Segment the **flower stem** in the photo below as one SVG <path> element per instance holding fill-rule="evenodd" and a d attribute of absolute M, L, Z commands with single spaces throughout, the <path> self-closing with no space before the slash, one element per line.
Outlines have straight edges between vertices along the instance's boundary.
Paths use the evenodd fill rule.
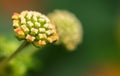
<path fill-rule="evenodd" d="M 26 41 L 25 41 L 19 46 L 21 47 L 17 47 L 19 48 L 11 55 L 0 63 L 0 70 L 6 66 L 7 64 L 8 62 L 9 64 L 9 60 L 10 61 L 20 53 L 29 43 Z"/>

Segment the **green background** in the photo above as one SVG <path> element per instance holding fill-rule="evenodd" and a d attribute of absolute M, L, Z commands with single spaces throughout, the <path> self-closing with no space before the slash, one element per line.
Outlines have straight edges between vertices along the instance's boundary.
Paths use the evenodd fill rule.
<path fill-rule="evenodd" d="M 42 67 L 40 66 L 37 67 L 36 70 L 29 70 L 28 73 L 29 76 L 75 76 L 86 76 L 82 73 L 86 73 L 87 70 L 92 67 L 92 68 L 97 67 L 94 65 L 98 65 L 107 61 L 112 62 L 114 61 L 119 62 L 120 54 L 119 48 L 120 46 L 118 43 L 117 39 L 117 35 L 118 25 L 117 25 L 119 14 L 120 16 L 120 1 L 118 0 L 43 0 L 32 0 L 37 4 L 35 8 L 24 8 L 23 6 L 23 9 L 26 9 L 30 10 L 30 9 L 38 11 L 42 11 L 42 12 L 47 14 L 47 13 L 51 12 L 56 9 L 64 9 L 69 11 L 75 14 L 82 23 L 83 30 L 84 32 L 83 39 L 83 43 L 80 45 L 78 47 L 74 52 L 70 52 L 65 49 L 64 47 L 60 46 L 56 46 L 52 45 L 43 49 L 43 50 L 36 53 L 35 56 L 37 59 L 42 61 Z M 14 33 L 13 33 L 11 16 L 13 12 L 5 11 L 5 9 L 2 5 L 0 8 L 0 36 L 4 36 L 8 38 L 10 40 L 14 40 L 18 41 L 14 38 Z M 19 9 L 20 8 L 16 8 L 12 11 L 15 11 Z M 39 5 L 39 3 L 42 4 L 41 2 L 43 2 L 43 6 Z M 22 4 L 18 5 L 21 6 L 22 6 Z M 14 4 L 14 1 L 10 1 L 13 2 Z M 19 11 L 23 11 L 21 10 L 19 10 Z"/>

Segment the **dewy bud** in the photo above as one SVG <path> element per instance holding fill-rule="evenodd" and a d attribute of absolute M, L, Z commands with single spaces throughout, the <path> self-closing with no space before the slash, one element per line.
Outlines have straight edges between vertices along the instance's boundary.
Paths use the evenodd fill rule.
<path fill-rule="evenodd" d="M 60 38 L 58 42 L 59 43 L 64 45 L 67 49 L 73 51 L 71 50 L 75 50 L 75 48 L 76 48 L 78 44 L 82 42 L 82 34 L 83 36 L 82 26 L 80 22 L 75 15 L 67 11 L 61 10 L 56 10 L 52 13 L 48 14 L 48 17 L 52 20 L 56 27 L 57 32 Z M 49 33 L 47 33 L 48 31 L 45 32 L 48 34 L 50 34 L 50 30 Z M 52 40 L 48 38 L 50 41 Z"/>
<path fill-rule="evenodd" d="M 16 34 L 17 38 L 21 40 L 25 40 L 29 42 L 34 43 L 32 44 L 38 47 L 45 45 L 48 43 L 51 43 L 57 40 L 58 40 L 58 35 L 57 37 L 55 26 L 52 24 L 51 23 L 49 19 L 44 15 L 38 12 L 34 11 L 24 11 L 19 14 L 20 13 L 14 13 L 12 17 L 13 23 L 14 31 Z"/>

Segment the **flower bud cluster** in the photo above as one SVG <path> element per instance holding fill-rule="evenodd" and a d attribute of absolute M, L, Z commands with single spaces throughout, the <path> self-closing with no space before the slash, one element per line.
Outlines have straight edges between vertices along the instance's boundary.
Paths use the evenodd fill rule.
<path fill-rule="evenodd" d="M 48 16 L 54 23 L 56 27 L 57 32 L 59 36 L 59 38 L 58 43 L 62 44 L 69 50 L 75 50 L 75 49 L 80 42 L 81 44 L 82 40 L 83 32 L 81 23 L 73 13 L 63 10 L 56 10 L 52 13 L 48 14 Z"/>
<path fill-rule="evenodd" d="M 15 32 L 18 39 L 23 40 L 27 40 L 29 42 L 33 43 L 33 45 L 35 45 L 37 47 L 43 46 L 47 44 L 47 43 L 51 43 L 57 40 L 58 40 L 58 36 L 57 36 L 55 27 L 46 16 L 38 12 L 34 11 L 24 11 L 19 14 L 20 13 L 14 13 L 12 17 L 13 22 L 14 32 Z"/>

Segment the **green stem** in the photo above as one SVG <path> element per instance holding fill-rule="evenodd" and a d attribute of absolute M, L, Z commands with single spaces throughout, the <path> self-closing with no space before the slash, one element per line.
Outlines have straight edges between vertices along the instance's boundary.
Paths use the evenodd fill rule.
<path fill-rule="evenodd" d="M 25 41 L 19 46 L 21 47 L 17 47 L 19 48 L 11 55 L 0 63 L 0 70 L 6 66 L 7 64 L 8 62 L 9 64 L 9 60 L 10 61 L 20 53 L 29 43 L 26 41 Z"/>

